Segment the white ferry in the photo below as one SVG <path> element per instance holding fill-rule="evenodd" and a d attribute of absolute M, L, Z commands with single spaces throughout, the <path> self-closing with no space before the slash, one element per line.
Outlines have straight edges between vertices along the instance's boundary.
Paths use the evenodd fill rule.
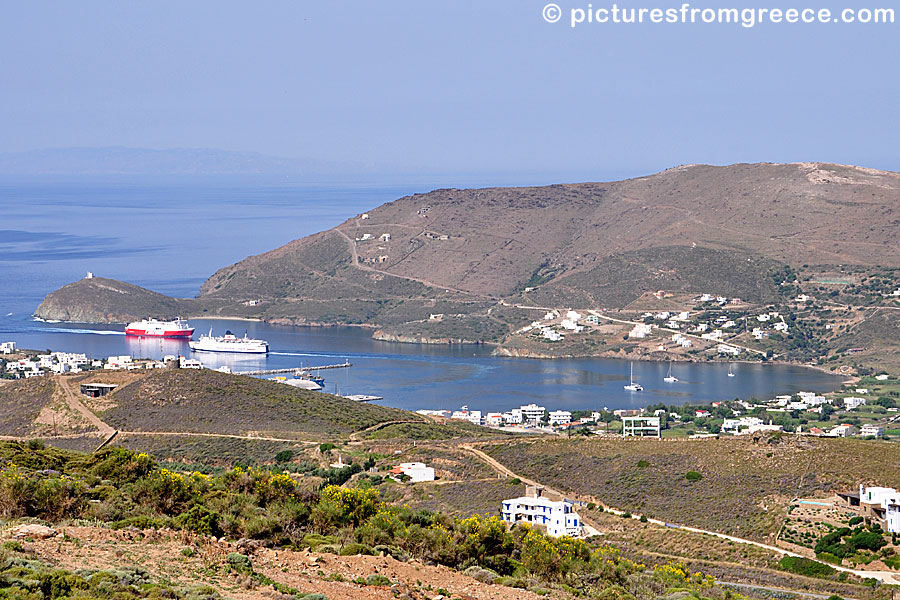
<path fill-rule="evenodd" d="M 226 335 L 219 337 L 212 336 L 212 329 L 209 334 L 200 336 L 199 340 L 189 342 L 190 347 L 193 352 L 213 352 L 236 353 L 264 354 L 269 352 L 268 344 L 265 340 L 251 339 L 245 335 L 243 338 L 238 338 L 230 331 L 226 331 Z"/>

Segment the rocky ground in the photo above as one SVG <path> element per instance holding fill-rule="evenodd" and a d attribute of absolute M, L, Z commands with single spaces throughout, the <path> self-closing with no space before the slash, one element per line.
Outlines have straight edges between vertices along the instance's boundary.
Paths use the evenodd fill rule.
<path fill-rule="evenodd" d="M 290 598 L 265 581 L 270 580 L 307 594 L 316 592 L 325 594 L 329 600 L 350 600 L 402 598 L 409 600 L 459 599 L 464 600 L 519 600 L 539 598 L 534 592 L 486 583 L 445 567 L 425 565 L 415 560 L 403 562 L 384 556 L 345 556 L 259 547 L 255 542 L 228 542 L 210 537 L 170 530 L 112 530 L 100 527 L 70 526 L 53 530 L 37 528 L 6 528 L 1 537 L 6 541 L 18 540 L 24 553 L 30 557 L 69 571 L 81 569 L 102 570 L 145 569 L 154 581 L 165 582 L 175 588 L 204 585 L 214 589 L 223 597 L 241 599 Z M 243 553 L 249 557 L 256 577 L 229 567 L 229 553 Z M 379 575 L 391 581 L 382 585 L 364 585 L 353 580 Z"/>

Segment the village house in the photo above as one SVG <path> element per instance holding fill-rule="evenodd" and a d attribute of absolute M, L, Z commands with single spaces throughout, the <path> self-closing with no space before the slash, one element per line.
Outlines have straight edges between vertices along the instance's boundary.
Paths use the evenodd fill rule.
<path fill-rule="evenodd" d="M 884 436 L 884 428 L 876 424 L 872 423 L 867 423 L 869 424 L 865 424 L 860 428 L 859 435 L 864 437 L 868 437 L 870 436 L 878 438 Z"/>
<path fill-rule="evenodd" d="M 861 516 L 875 518 L 882 522 L 884 529 L 891 533 L 900 533 L 900 492 L 893 488 L 881 487 L 866 487 L 860 484 L 859 499 L 859 510 Z"/>
<path fill-rule="evenodd" d="M 409 482 L 413 483 L 431 481 L 435 481 L 435 472 L 433 467 L 427 467 L 424 463 L 416 462 L 411 463 L 403 463 L 393 468 L 390 472 L 392 477 L 398 480 L 402 480 L 402 476 L 409 477 Z"/>
<path fill-rule="evenodd" d="M 537 424 L 542 421 L 546 411 L 545 407 L 532 403 L 520 407 L 520 410 L 523 422 L 527 424 Z"/>
<path fill-rule="evenodd" d="M 0 353 L 5 355 L 14 353 L 16 350 L 16 343 L 13 341 L 6 342 L 0 343 Z"/>
<path fill-rule="evenodd" d="M 504 421 L 502 414 L 497 412 L 490 412 L 485 415 L 484 420 L 484 425 L 491 427 L 501 427 Z"/>
<path fill-rule="evenodd" d="M 846 410 L 852 410 L 866 404 L 866 399 L 859 397 L 847 397 L 843 399 L 843 402 Z"/>
<path fill-rule="evenodd" d="M 555 411 L 550 411 L 548 421 L 551 426 L 560 425 L 571 422 L 572 418 L 571 412 L 566 410 L 557 410 Z"/>
<path fill-rule="evenodd" d="M 510 411 L 502 414 L 503 420 L 505 424 L 514 425 L 522 424 L 523 420 L 523 417 L 521 409 L 511 409 Z"/>
<path fill-rule="evenodd" d="M 501 510 L 502 520 L 508 524 L 527 523 L 540 529 L 545 529 L 547 534 L 553 537 L 569 536 L 574 537 L 580 537 L 583 533 L 583 527 L 580 517 L 574 509 L 574 504 L 568 500 L 552 501 L 543 496 L 543 488 L 539 486 L 527 486 L 525 496 L 502 501 Z"/>
<path fill-rule="evenodd" d="M 188 358 L 181 356 L 179 359 L 179 368 L 186 369 L 202 369 L 203 367 L 202 362 L 197 359 Z"/>
<path fill-rule="evenodd" d="M 454 420 L 463 420 L 480 426 L 482 419 L 482 412 L 479 410 L 469 410 L 468 406 L 463 406 L 459 411 L 455 411 L 451 414 L 450 418 Z"/>
<path fill-rule="evenodd" d="M 831 429 L 828 434 L 831 437 L 847 437 L 857 434 L 857 428 L 850 424 L 841 424 Z"/>

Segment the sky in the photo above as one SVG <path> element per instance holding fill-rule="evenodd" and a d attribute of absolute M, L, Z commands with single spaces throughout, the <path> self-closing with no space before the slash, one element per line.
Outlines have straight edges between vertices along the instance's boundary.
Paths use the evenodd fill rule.
<path fill-rule="evenodd" d="M 558 177 L 649 173 L 685 163 L 828 161 L 900 171 L 897 141 L 900 137 L 900 24 L 762 24 L 750 29 L 732 24 L 569 24 L 570 10 L 590 4 L 557 0 L 564 16 L 558 24 L 544 21 L 544 0 L 322 0 L 89 2 L 0 0 L 0 153 L 69 146 L 191 147 L 249 151 L 279 156 L 365 163 L 381 169 L 419 169 L 431 172 L 544 173 Z M 786 0 L 775 2 L 696 0 L 698 7 L 890 7 L 895 0 Z M 619 0 L 622 7 L 679 7 L 682 1 Z M 593 0 L 593 8 L 613 3 Z"/>

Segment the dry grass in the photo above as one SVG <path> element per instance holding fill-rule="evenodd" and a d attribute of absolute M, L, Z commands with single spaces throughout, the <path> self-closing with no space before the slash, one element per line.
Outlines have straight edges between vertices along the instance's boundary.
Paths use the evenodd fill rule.
<path fill-rule="evenodd" d="M 690 441 L 620 440 L 544 440 L 533 442 L 512 442 L 483 448 L 492 456 L 515 471 L 553 487 L 586 496 L 592 496 L 609 505 L 675 523 L 684 524 L 771 542 L 781 524 L 790 500 L 798 495 L 808 496 L 820 492 L 855 488 L 860 481 L 900 487 L 900 472 L 896 467 L 900 458 L 900 448 L 876 442 L 784 436 L 771 439 L 714 439 Z M 702 473 L 701 481 L 687 481 L 683 475 L 692 470 Z M 638 467 L 640 460 L 649 462 L 649 467 Z"/>

